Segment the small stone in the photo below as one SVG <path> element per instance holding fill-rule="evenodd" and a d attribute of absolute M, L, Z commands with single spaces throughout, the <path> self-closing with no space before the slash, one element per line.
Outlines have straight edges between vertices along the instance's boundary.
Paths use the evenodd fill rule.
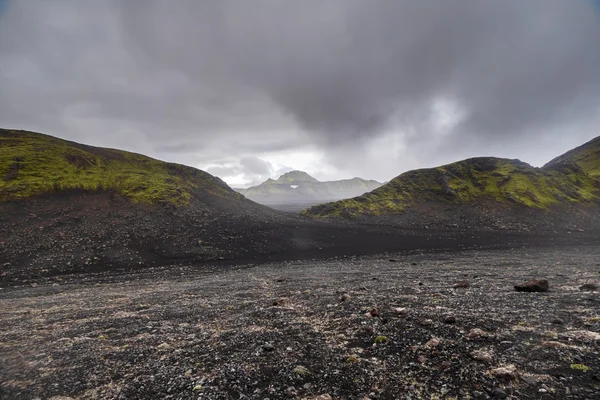
<path fill-rule="evenodd" d="M 430 319 L 423 319 L 425 320 L 421 320 L 419 324 L 422 326 L 430 326 L 434 324 L 434 321 Z"/>
<path fill-rule="evenodd" d="M 549 292 L 549 282 L 546 280 L 532 280 L 519 285 L 515 285 L 514 287 L 516 291 L 521 292 Z"/>
<path fill-rule="evenodd" d="M 483 350 L 475 350 L 470 353 L 471 357 L 476 360 L 482 362 L 487 363 L 491 363 L 493 360 L 492 354 Z"/>
<path fill-rule="evenodd" d="M 599 285 L 591 283 L 586 283 L 579 287 L 579 290 L 582 291 L 597 291 L 600 287 Z"/>
<path fill-rule="evenodd" d="M 487 337 L 488 335 L 488 333 L 479 328 L 474 328 L 470 330 L 466 336 L 467 338 L 472 339 L 483 337 Z"/>
<path fill-rule="evenodd" d="M 167 350 L 171 348 L 171 344 L 170 346 L 168 343 L 164 342 L 157 346 L 158 349 L 163 350 Z"/>
<path fill-rule="evenodd" d="M 556 318 L 552 320 L 551 323 L 554 324 L 560 325 L 564 324 L 564 320 L 563 320 L 559 318 Z"/>
<path fill-rule="evenodd" d="M 509 365 L 493 369 L 489 371 L 489 374 L 493 376 L 498 378 L 511 379 L 518 377 L 518 372 L 516 366 L 511 364 L 512 365 Z"/>
<path fill-rule="evenodd" d="M 507 397 L 507 392 L 500 388 L 495 388 L 492 392 L 491 394 L 493 399 L 506 399 Z"/>
<path fill-rule="evenodd" d="M 351 296 L 349 294 L 345 293 L 340 297 L 340 301 L 344 302 L 350 300 Z"/>
<path fill-rule="evenodd" d="M 561 333 L 560 336 L 570 339 L 574 339 L 576 340 L 589 342 L 596 341 L 600 341 L 600 334 L 592 331 L 580 330 L 572 331 Z"/>
<path fill-rule="evenodd" d="M 436 347 L 440 344 L 441 340 L 438 338 L 431 338 L 425 345 L 425 347 L 428 349 L 432 349 Z"/>
<path fill-rule="evenodd" d="M 543 342 L 540 347 L 556 349 L 566 348 L 571 347 L 568 345 L 560 342 L 554 341 L 546 341 L 548 342 Z"/>
<path fill-rule="evenodd" d="M 389 262 L 396 262 L 396 260 L 394 259 L 389 259 Z"/>
<path fill-rule="evenodd" d="M 446 316 L 444 319 L 444 323 L 449 324 L 455 324 L 456 322 L 456 317 L 452 316 Z"/>
<path fill-rule="evenodd" d="M 542 388 L 541 387 L 538 391 L 538 392 L 543 394 L 548 392 L 546 389 Z"/>
<path fill-rule="evenodd" d="M 261 347 L 263 351 L 267 352 L 271 352 L 275 350 L 274 346 L 270 343 L 266 343 L 261 346 Z"/>
<path fill-rule="evenodd" d="M 297 366 L 293 369 L 293 373 L 294 373 L 300 376 L 305 376 L 309 374 L 310 374 L 310 372 L 306 367 L 302 366 Z"/>
<path fill-rule="evenodd" d="M 285 305 L 286 300 L 284 298 L 281 298 L 277 299 L 277 300 L 273 302 L 273 306 L 281 306 Z"/>
<path fill-rule="evenodd" d="M 455 290 L 456 289 L 465 289 L 470 287 L 470 286 L 469 282 L 465 281 L 459 281 L 453 286 Z"/>
<path fill-rule="evenodd" d="M 332 396 L 328 394 L 324 394 L 320 395 L 312 397 L 303 398 L 303 400 L 333 400 Z"/>
<path fill-rule="evenodd" d="M 380 317 L 381 315 L 380 309 L 378 306 L 377 308 L 373 308 L 370 312 L 370 313 L 372 316 L 373 317 Z"/>
<path fill-rule="evenodd" d="M 408 309 L 407 308 L 399 307 L 395 307 L 397 308 L 392 308 L 392 312 L 396 315 L 405 315 L 408 313 Z"/>

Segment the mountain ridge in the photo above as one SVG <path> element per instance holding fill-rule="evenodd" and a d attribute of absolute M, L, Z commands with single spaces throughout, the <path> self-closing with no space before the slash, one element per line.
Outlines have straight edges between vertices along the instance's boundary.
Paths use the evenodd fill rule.
<path fill-rule="evenodd" d="M 282 175 L 276 180 L 270 178 L 258 185 L 244 189 L 234 189 L 249 199 L 262 204 L 285 203 L 303 203 L 312 202 L 329 201 L 351 197 L 367 192 L 382 185 L 378 181 L 355 178 L 332 181 L 319 181 L 304 171 L 291 171 Z"/>

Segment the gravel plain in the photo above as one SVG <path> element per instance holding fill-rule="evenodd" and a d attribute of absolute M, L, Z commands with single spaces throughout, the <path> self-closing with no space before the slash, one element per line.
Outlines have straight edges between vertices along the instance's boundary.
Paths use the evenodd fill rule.
<path fill-rule="evenodd" d="M 561 246 L 444 252 L 411 252 L 251 265 L 156 268 L 142 272 L 58 277 L 51 281 L 1 288 L 0 293 L 0 399 L 8 399 L 312 399 L 600 399 L 600 296 L 593 286 L 600 282 L 600 246 L 565 245 Z M 549 293 L 517 293 L 513 285 L 535 278 L 549 279 Z"/>

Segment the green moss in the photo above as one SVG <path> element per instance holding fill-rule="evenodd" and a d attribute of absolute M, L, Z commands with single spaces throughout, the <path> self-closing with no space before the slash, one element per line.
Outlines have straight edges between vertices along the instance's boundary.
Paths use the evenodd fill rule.
<path fill-rule="evenodd" d="M 65 190 L 83 190 L 88 191 L 107 190 L 116 192 L 136 202 L 149 204 L 170 203 L 177 205 L 188 204 L 195 189 L 201 189 L 218 195 L 237 196 L 231 190 L 207 173 L 181 165 L 162 162 L 142 155 L 117 150 L 92 147 L 62 140 L 50 136 L 29 132 L 0 130 L 0 201 L 18 200 Z"/>
<path fill-rule="evenodd" d="M 600 137 L 597 137 L 589 142 L 570 151 L 556 158 L 548 163 L 544 168 L 550 168 L 565 165 L 576 165 L 584 172 L 593 177 L 600 177 Z"/>
<path fill-rule="evenodd" d="M 583 364 L 572 364 L 570 365 L 571 369 L 580 371 L 584 372 L 588 372 L 591 368 Z"/>
<path fill-rule="evenodd" d="M 374 343 L 379 344 L 380 344 L 384 343 L 388 341 L 388 338 L 385 336 L 378 336 L 374 339 Z"/>
<path fill-rule="evenodd" d="M 348 356 L 346 360 L 346 363 L 352 364 L 354 363 L 358 363 L 360 361 L 360 357 L 357 355 L 353 354 L 353 355 Z"/>
<path fill-rule="evenodd" d="M 367 194 L 350 199 L 316 206 L 304 211 L 303 214 L 318 217 L 353 218 L 365 215 L 374 216 L 400 214 L 409 207 L 430 202 L 453 204 L 469 204 L 484 201 L 489 201 L 513 207 L 533 208 L 547 210 L 557 205 L 564 204 L 596 202 L 600 200 L 599 182 L 589 175 L 581 171 L 571 169 L 563 170 L 534 168 L 517 160 L 490 158 L 475 158 L 435 168 L 407 172 L 395 178 L 387 184 Z"/>

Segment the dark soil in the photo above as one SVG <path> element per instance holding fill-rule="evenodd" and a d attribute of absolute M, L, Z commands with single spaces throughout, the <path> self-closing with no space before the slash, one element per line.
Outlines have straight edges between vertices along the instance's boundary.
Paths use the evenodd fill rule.
<path fill-rule="evenodd" d="M 186 207 L 135 204 L 126 199 L 108 192 L 91 192 L 72 191 L 16 202 L 0 203 L 0 287 L 34 282 L 50 277 L 73 273 L 143 269 L 156 266 L 254 263 L 272 260 L 291 260 L 380 253 L 384 251 L 429 250 L 488 248 L 545 243 L 557 244 L 574 239 L 594 242 L 599 235 L 572 222 L 552 225 L 551 219 L 529 214 L 507 216 L 506 221 L 497 215 L 482 218 L 469 217 L 469 209 L 450 209 L 432 217 L 425 208 L 403 216 L 403 226 L 383 220 L 364 225 L 350 221 L 332 223 L 314 221 L 294 214 L 277 211 L 244 199 L 218 197 L 202 192 Z"/>
<path fill-rule="evenodd" d="M 0 398 L 14 400 L 39 398 L 108 399 L 431 399 L 507 398 L 516 399 L 600 399 L 600 298 L 597 292 L 579 290 L 580 286 L 600 281 L 600 248 L 596 245 L 574 245 L 566 246 L 437 252 L 388 253 L 383 255 L 222 267 L 219 263 L 201 266 L 157 267 L 134 273 L 100 273 L 40 279 L 38 284 L 6 287 L 0 291 Z M 513 286 L 533 279 L 549 279 L 549 293 L 518 293 Z"/>

